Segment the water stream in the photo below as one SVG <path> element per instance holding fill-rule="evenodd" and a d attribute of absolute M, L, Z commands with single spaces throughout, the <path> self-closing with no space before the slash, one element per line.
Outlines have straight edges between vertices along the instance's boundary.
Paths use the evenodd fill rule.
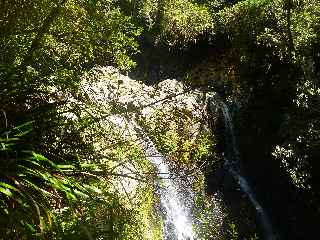
<path fill-rule="evenodd" d="M 192 214 L 194 194 L 191 187 L 186 187 L 179 178 L 170 169 L 165 156 L 158 151 L 155 145 L 142 128 L 132 119 L 128 119 L 126 125 L 121 118 L 114 116 L 109 119 L 120 127 L 126 127 L 136 135 L 144 150 L 146 157 L 156 168 L 158 179 L 157 184 L 157 190 L 160 200 L 160 211 L 163 217 L 163 240 L 196 240 L 197 236 L 192 225 L 198 224 L 197 220 Z M 257 199 L 251 187 L 243 174 L 241 163 L 240 155 L 237 144 L 231 115 L 227 105 L 216 95 L 210 95 L 207 99 L 208 107 L 213 109 L 216 115 L 220 109 L 223 115 L 225 138 L 226 141 L 224 155 L 226 169 L 239 185 L 242 191 L 247 195 L 249 200 L 256 211 L 257 215 L 262 227 L 265 240 L 274 240 L 278 239 L 274 233 L 274 230 L 265 211 Z"/>
<path fill-rule="evenodd" d="M 225 128 L 225 135 L 226 143 L 224 155 L 225 162 L 225 166 L 234 179 L 236 180 L 240 187 L 243 192 L 246 193 L 251 203 L 256 210 L 259 220 L 263 229 L 264 240 L 275 240 L 279 238 L 276 235 L 269 219 L 266 213 L 258 201 L 253 191 L 245 177 L 243 175 L 241 171 L 242 166 L 241 165 L 240 153 L 239 152 L 234 133 L 234 129 L 230 112 L 226 104 L 222 100 L 218 95 L 214 95 L 208 98 L 208 106 L 215 109 L 215 111 L 219 108 L 222 112 Z"/>
<path fill-rule="evenodd" d="M 191 213 L 192 207 L 189 200 L 193 198 L 191 189 L 187 190 L 186 188 L 181 186 L 178 180 L 170 170 L 165 158 L 157 149 L 152 141 L 146 136 L 143 137 L 144 142 L 143 146 L 148 160 L 157 168 L 157 174 L 160 179 L 157 184 L 158 186 L 158 193 L 160 197 L 162 211 L 164 216 L 164 230 L 163 232 L 164 240 L 195 240 L 195 235 L 192 225 L 193 225 L 193 218 Z"/>
<path fill-rule="evenodd" d="M 193 193 L 190 187 L 182 186 L 179 181 L 179 178 L 171 172 L 167 163 L 165 156 L 158 151 L 155 145 L 140 126 L 132 120 L 127 122 L 121 117 L 113 116 L 108 119 L 121 128 L 125 126 L 136 135 L 145 152 L 146 158 L 157 168 L 157 174 L 159 179 L 157 183 L 158 193 L 160 197 L 161 211 L 163 215 L 164 224 L 163 235 L 163 240 L 195 240 L 195 234 L 193 230 L 193 226 L 192 205 Z"/>

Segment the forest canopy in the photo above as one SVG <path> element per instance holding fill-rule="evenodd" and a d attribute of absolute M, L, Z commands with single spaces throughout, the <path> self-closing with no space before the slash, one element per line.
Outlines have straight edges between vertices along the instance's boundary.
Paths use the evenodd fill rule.
<path fill-rule="evenodd" d="M 320 213 L 319 164 L 320 150 L 320 3 L 316 0 L 245 0 L 241 1 L 211 0 L 194 1 L 190 0 L 33 0 L 2 0 L 0 4 L 0 156 L 2 163 L 0 169 L 0 235 L 7 239 L 30 239 L 35 236 L 41 239 L 94 239 L 103 234 L 109 239 L 161 239 L 161 224 L 154 211 L 155 201 L 153 180 L 147 175 L 135 175 L 141 181 L 140 190 L 129 205 L 113 184 L 127 177 L 111 171 L 117 164 L 121 165 L 124 159 L 138 168 L 136 172 L 155 172 L 153 168 L 145 158 L 140 147 L 122 136 L 118 130 L 100 122 L 114 113 L 129 117 L 128 112 L 139 112 L 138 108 L 125 106 L 113 100 L 108 107 L 94 104 L 83 89 L 83 79 L 94 84 L 94 69 L 112 66 L 125 75 L 139 68 L 144 70 L 146 76 L 153 74 L 151 68 L 141 66 L 158 62 L 166 62 L 179 68 L 177 62 L 181 62 L 183 71 L 177 78 L 191 89 L 199 85 L 207 91 L 214 89 L 222 94 L 225 100 L 232 99 L 240 102 L 241 108 L 234 116 L 240 141 L 240 148 L 246 159 L 244 163 L 252 174 L 252 181 L 263 182 L 260 187 L 269 184 L 270 188 L 289 189 L 291 196 L 298 199 L 295 206 L 299 211 L 298 220 L 290 220 L 293 227 L 302 223 L 304 218 L 310 217 L 303 227 L 310 230 Z M 205 159 L 217 159 L 219 154 L 214 152 L 214 138 L 207 131 L 193 140 L 187 139 L 189 128 L 182 128 L 182 133 L 179 137 L 179 118 L 189 122 L 188 112 L 172 111 L 174 117 L 158 114 L 145 126 L 163 151 L 171 155 L 174 163 L 182 167 L 200 166 Z M 163 60 L 159 50 L 179 59 L 175 62 Z M 102 142 L 108 151 L 97 153 L 97 142 Z M 106 226 L 101 229 L 93 226 L 106 219 Z M 168 122 L 173 121 L 172 129 L 165 129 L 170 125 L 161 125 L 161 121 Z M 142 57 L 153 55 L 152 60 L 141 61 Z M 288 209 L 287 218 L 296 218 Z M 262 165 L 266 170 L 253 172 Z M 200 123 L 206 121 L 205 117 L 194 121 Z M 111 76 L 104 81 L 111 82 L 115 79 Z M 143 227 L 142 221 L 154 230 Z M 252 143 L 256 144 L 255 151 L 250 148 Z M 182 61 L 183 56 L 188 56 L 190 60 Z M 265 193 L 259 189 L 262 200 Z M 115 89 L 120 87 L 111 84 Z"/>

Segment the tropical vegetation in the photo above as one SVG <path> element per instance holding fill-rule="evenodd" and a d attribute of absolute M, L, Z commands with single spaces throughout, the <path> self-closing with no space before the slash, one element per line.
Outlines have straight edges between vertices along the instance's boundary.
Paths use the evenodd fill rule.
<path fill-rule="evenodd" d="M 210 204 L 201 193 L 208 183 L 204 177 L 223 162 L 223 143 L 221 131 L 206 114 L 194 116 L 191 111 L 171 104 L 168 112 L 157 110 L 147 117 L 139 114 L 139 107 L 122 103 L 114 94 L 123 82 L 117 75 L 99 74 L 99 69 L 111 65 L 123 74 L 135 74 L 148 84 L 173 76 L 190 89 L 199 89 L 204 93 L 215 91 L 228 103 L 233 106 L 233 115 L 243 166 L 258 197 L 267 210 L 283 239 L 314 239 L 320 214 L 320 163 L 320 3 L 315 0 L 201 0 L 55 0 L 13 1 L 5 0 L 0 3 L 0 239 L 162 239 L 162 221 L 157 212 L 159 198 L 155 193 L 156 169 L 146 158 L 141 146 L 109 117 L 115 115 L 128 119 L 135 118 L 158 147 L 168 157 L 174 169 L 183 169 L 195 177 L 194 188 L 199 194 L 198 205 L 206 210 L 195 214 L 202 218 L 210 211 Z M 218 232 L 214 239 L 256 239 L 255 230 L 243 235 L 231 218 L 227 223 L 222 234 L 208 219 L 203 239 L 212 239 L 211 232 Z M 110 87 L 110 102 L 92 98 L 89 91 L 99 77 Z M 131 183 L 127 179 L 135 179 L 136 185 L 132 190 L 124 185 Z"/>

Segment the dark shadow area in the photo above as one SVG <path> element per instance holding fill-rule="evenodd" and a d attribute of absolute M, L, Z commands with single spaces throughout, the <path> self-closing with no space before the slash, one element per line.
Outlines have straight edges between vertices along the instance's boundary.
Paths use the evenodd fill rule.
<path fill-rule="evenodd" d="M 250 201 L 247 194 L 240 188 L 239 184 L 229 172 L 223 160 L 224 156 L 230 152 L 232 147 L 229 136 L 227 136 L 223 116 L 220 110 L 218 112 L 214 122 L 211 127 L 215 134 L 216 148 L 216 152 L 220 161 L 205 172 L 206 192 L 210 195 L 218 194 L 222 197 L 223 203 L 228 215 L 226 219 L 224 219 L 223 229 L 226 239 L 230 238 L 229 232 L 230 228 L 230 224 L 235 224 L 238 232 L 238 239 L 249 239 L 255 235 L 261 239 L 263 239 L 263 230 L 259 222 L 259 217 L 256 210 Z"/>
<path fill-rule="evenodd" d="M 242 162 L 245 172 L 252 187 L 257 196 L 258 200 L 263 206 L 280 235 L 282 240 L 300 240 L 315 239 L 314 236 L 317 236 L 317 227 L 319 220 L 316 203 L 310 204 L 311 199 L 315 200 L 314 196 L 312 197 L 309 192 L 294 186 L 289 174 L 281 165 L 281 161 L 272 157 L 272 152 L 277 144 L 281 144 L 287 140 L 288 136 L 281 133 L 283 131 L 292 134 L 295 129 L 283 129 L 283 125 L 286 120 L 286 116 L 290 115 L 293 108 L 293 101 L 296 91 L 294 82 L 298 80 L 302 75 L 299 69 L 295 68 L 291 64 L 280 63 L 274 64 L 267 74 L 258 70 L 251 71 L 249 75 L 245 76 L 252 81 L 250 85 L 252 89 L 249 91 L 247 103 L 243 106 L 235 118 L 236 127 Z"/>
<path fill-rule="evenodd" d="M 279 136 L 277 136 L 278 129 L 275 121 L 277 110 L 280 117 L 279 103 L 273 101 L 269 95 L 269 100 L 262 100 L 256 97 L 254 102 L 247 109 L 243 109 L 242 116 L 244 118 L 239 131 L 239 142 L 243 165 L 252 186 L 259 200 L 264 206 L 273 223 L 278 229 L 282 239 L 295 240 L 312 239 L 317 228 L 315 223 L 318 221 L 311 206 L 307 206 L 306 201 L 308 199 L 303 192 L 296 189 L 287 173 L 281 168 L 279 160 L 274 159 L 271 153 Z"/>
<path fill-rule="evenodd" d="M 230 237 L 229 233 L 230 229 L 230 224 L 235 224 L 238 234 L 239 239 L 249 239 L 256 234 L 261 240 L 263 239 L 263 230 L 259 225 L 256 211 L 250 202 L 246 194 L 241 191 L 238 184 L 234 179 L 221 164 L 214 169 L 205 173 L 206 183 L 206 192 L 210 195 L 218 194 L 222 199 L 224 207 L 227 213 L 227 217 L 224 219 L 223 226 L 223 232 L 226 238 Z"/>
<path fill-rule="evenodd" d="M 185 73 L 204 60 L 209 58 L 213 58 L 222 54 L 224 50 L 228 47 L 228 43 L 221 38 L 219 41 L 219 36 L 216 37 L 215 45 L 212 45 L 205 36 L 195 44 L 188 47 L 171 47 L 161 42 L 156 45 L 154 44 L 154 40 L 147 36 L 145 36 L 140 39 L 141 53 L 135 56 L 134 61 L 137 62 L 137 67 L 129 73 L 129 76 L 134 79 L 138 79 L 149 85 L 152 85 L 165 79 L 174 79 L 181 80 L 185 75 Z"/>

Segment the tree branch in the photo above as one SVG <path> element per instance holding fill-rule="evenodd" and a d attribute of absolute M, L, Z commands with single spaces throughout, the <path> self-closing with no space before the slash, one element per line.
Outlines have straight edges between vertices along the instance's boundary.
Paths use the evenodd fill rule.
<path fill-rule="evenodd" d="M 42 25 L 38 30 L 35 37 L 32 42 L 30 47 L 25 57 L 20 66 L 23 68 L 21 69 L 25 69 L 27 65 L 28 65 L 32 58 L 32 56 L 34 52 L 37 48 L 39 48 L 41 41 L 50 28 L 52 24 L 58 15 L 62 7 L 63 7 L 67 0 L 61 0 L 61 1 L 57 3 L 56 7 L 53 8 L 48 16 L 47 16 Z"/>

